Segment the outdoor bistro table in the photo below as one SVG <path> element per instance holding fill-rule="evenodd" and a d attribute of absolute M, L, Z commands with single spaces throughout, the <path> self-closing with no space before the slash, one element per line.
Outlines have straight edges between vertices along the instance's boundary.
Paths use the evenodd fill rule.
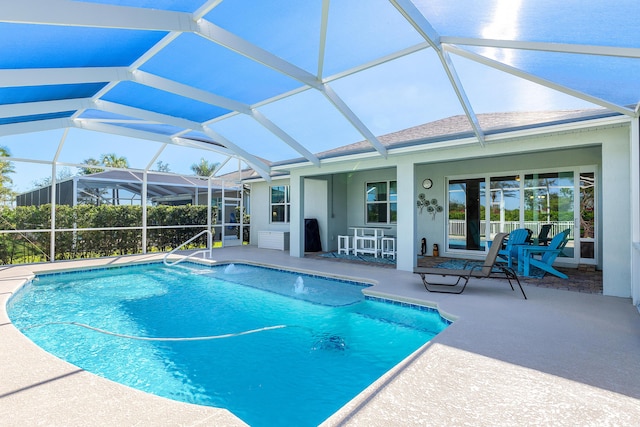
<path fill-rule="evenodd" d="M 377 258 L 381 248 L 380 242 L 384 234 L 384 229 L 380 228 L 356 227 L 349 227 L 354 230 L 354 236 L 353 245 L 354 255 L 363 254 L 371 254 Z"/>

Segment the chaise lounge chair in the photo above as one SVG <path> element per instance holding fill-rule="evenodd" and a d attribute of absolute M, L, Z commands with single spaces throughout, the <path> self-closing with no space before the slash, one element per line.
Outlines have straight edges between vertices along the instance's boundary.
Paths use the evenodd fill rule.
<path fill-rule="evenodd" d="M 508 280 L 512 290 L 515 290 L 512 281 L 515 280 L 521 291 L 524 299 L 528 299 L 514 270 L 511 268 L 497 263 L 498 252 L 501 248 L 507 233 L 499 233 L 495 237 L 483 264 L 471 265 L 469 269 L 455 269 L 418 267 L 414 268 L 414 273 L 420 275 L 426 290 L 430 292 L 449 293 L 459 294 L 463 292 L 471 278 L 502 278 Z M 438 283 L 428 280 L 427 276 L 457 277 L 456 283 Z M 462 284 L 461 288 L 457 287 Z"/>

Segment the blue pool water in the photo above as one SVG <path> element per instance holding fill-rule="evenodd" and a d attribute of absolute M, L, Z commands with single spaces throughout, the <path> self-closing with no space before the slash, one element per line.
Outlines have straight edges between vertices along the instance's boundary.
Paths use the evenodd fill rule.
<path fill-rule="evenodd" d="M 185 263 L 174 267 L 155 264 L 39 276 L 11 299 L 8 306 L 11 321 L 37 344 L 53 354 L 86 370 L 134 388 L 184 402 L 226 408 L 251 426 L 310 426 L 319 424 L 387 371 L 444 329 L 450 323 L 433 310 L 365 299 L 361 291 L 367 285 L 242 264 L 212 267 Z M 134 338 L 179 338 L 175 340 L 143 340 Z"/>

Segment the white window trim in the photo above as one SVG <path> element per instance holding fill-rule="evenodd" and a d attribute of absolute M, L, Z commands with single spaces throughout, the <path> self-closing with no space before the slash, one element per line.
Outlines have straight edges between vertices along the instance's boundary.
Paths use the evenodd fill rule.
<path fill-rule="evenodd" d="M 391 221 L 391 206 L 393 202 L 397 204 L 397 200 L 393 201 L 391 199 L 391 183 L 395 182 L 397 188 L 397 180 L 393 179 L 388 180 L 381 180 L 369 181 L 365 182 L 364 195 L 365 199 L 364 214 L 365 224 L 384 224 L 388 225 L 397 224 L 397 221 Z M 381 201 L 369 202 L 367 199 L 367 189 L 369 185 L 375 183 L 387 183 L 387 201 Z M 387 218 L 387 222 L 368 222 L 368 206 L 371 204 L 386 204 Z M 397 211 L 397 206 L 396 207 L 396 213 Z"/>
<path fill-rule="evenodd" d="M 290 220 L 289 215 L 291 203 L 290 198 L 290 185 L 274 185 L 269 187 L 269 222 L 273 224 L 289 224 Z M 284 203 L 272 203 L 273 198 L 272 189 L 275 187 L 284 187 L 285 194 Z M 284 206 L 284 221 L 274 221 L 272 213 L 273 213 L 273 206 Z M 289 207 L 289 209 L 286 208 Z"/>

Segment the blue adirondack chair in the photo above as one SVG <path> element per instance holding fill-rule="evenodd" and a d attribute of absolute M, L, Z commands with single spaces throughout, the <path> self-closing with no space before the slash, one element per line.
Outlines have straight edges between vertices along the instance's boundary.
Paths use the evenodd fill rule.
<path fill-rule="evenodd" d="M 530 266 L 534 266 L 544 271 L 565 279 L 569 278 L 566 274 L 562 273 L 554 268 L 552 264 L 565 247 L 568 242 L 568 237 L 571 229 L 566 229 L 553 237 L 547 246 L 524 246 L 520 247 L 518 271 L 525 276 L 530 276 Z M 536 259 L 536 255 L 542 256 Z"/>
<path fill-rule="evenodd" d="M 505 247 L 498 252 L 498 256 L 508 263 L 508 267 L 513 267 L 513 260 L 518 260 L 518 248 L 521 246 L 528 246 L 531 235 L 531 230 L 523 228 L 514 230 L 510 233 L 505 245 Z"/>
<path fill-rule="evenodd" d="M 536 244 L 541 245 L 547 246 L 548 244 L 551 240 L 548 236 L 552 228 L 552 224 L 543 224 L 541 227 L 538 237 L 535 239 L 536 243 Z"/>

